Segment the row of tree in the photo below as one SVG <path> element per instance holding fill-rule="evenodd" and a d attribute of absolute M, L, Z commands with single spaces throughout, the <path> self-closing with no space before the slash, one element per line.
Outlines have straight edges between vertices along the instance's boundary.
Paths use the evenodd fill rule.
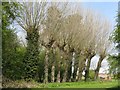
<path fill-rule="evenodd" d="M 109 48 L 110 43 L 109 42 L 109 36 L 111 27 L 109 21 L 105 18 L 103 18 L 98 14 L 89 9 L 85 9 L 77 7 L 77 5 L 73 4 L 72 5 L 68 3 L 58 3 L 36 2 L 31 2 L 11 3 L 13 2 L 6 3 L 4 2 L 2 6 L 4 10 L 3 13 L 3 20 L 2 22 L 4 27 L 2 28 L 3 34 L 3 70 L 3 75 L 8 78 L 15 79 L 13 80 L 20 79 L 31 80 L 31 79 L 46 83 L 49 82 L 61 82 L 74 81 L 78 81 L 82 80 L 83 72 L 84 71 L 85 73 L 84 78 L 85 76 L 85 81 L 89 80 L 89 72 L 91 60 L 97 53 L 100 57 L 96 68 L 94 71 L 94 80 L 98 80 L 98 75 L 101 65 L 101 63 L 108 53 L 107 52 Z M 26 33 L 27 34 L 26 39 L 27 43 L 26 47 L 24 47 L 18 43 L 18 39 L 14 39 L 14 35 L 13 35 L 12 30 L 8 30 L 6 31 L 11 32 L 12 34 L 11 34 L 7 33 L 7 37 L 5 37 L 5 31 L 8 27 L 6 23 L 12 22 L 11 19 L 15 19 L 17 23 L 21 26 Z M 11 17 L 6 17 L 10 14 L 11 16 L 15 16 L 15 18 Z M 11 11 L 14 10 L 16 11 Z M 12 40 L 7 40 L 10 39 Z"/>

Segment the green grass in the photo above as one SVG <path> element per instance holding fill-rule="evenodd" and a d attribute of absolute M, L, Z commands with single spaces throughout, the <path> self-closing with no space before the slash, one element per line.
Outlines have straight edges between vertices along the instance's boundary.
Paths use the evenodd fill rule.
<path fill-rule="evenodd" d="M 108 88 L 117 87 L 118 85 L 118 81 L 114 81 L 116 80 L 112 81 L 98 81 L 84 82 L 85 81 L 77 82 L 73 82 L 59 83 L 48 83 L 47 85 L 43 84 L 39 84 L 38 88 L 44 88 L 42 87 L 51 88 Z"/>

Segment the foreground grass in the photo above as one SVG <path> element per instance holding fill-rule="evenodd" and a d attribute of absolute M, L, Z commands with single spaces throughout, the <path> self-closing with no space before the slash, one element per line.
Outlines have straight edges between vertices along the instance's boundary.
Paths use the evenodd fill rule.
<path fill-rule="evenodd" d="M 54 82 L 56 83 L 50 83 L 46 84 L 40 83 L 33 81 L 27 82 L 23 80 L 11 81 L 12 80 L 7 80 L 5 81 L 4 81 L 2 85 L 3 85 L 4 88 L 109 88 L 118 87 L 118 80 L 106 81 L 97 81 L 83 82 L 85 81 L 77 82 L 72 82 L 58 83 Z"/>
<path fill-rule="evenodd" d="M 118 85 L 118 81 L 95 81 L 87 82 L 81 81 L 83 82 L 73 82 L 59 83 L 48 83 L 47 85 L 43 84 L 41 84 L 37 87 L 40 88 L 44 88 L 42 87 L 51 88 L 108 88 L 117 87 Z"/>

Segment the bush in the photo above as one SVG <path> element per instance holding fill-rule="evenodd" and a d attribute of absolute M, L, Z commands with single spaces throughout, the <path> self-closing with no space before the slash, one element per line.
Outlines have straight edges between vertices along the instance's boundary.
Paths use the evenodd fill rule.
<path fill-rule="evenodd" d="M 94 74 L 95 74 L 94 70 L 90 70 L 89 73 L 89 78 L 93 80 L 94 80 Z"/>

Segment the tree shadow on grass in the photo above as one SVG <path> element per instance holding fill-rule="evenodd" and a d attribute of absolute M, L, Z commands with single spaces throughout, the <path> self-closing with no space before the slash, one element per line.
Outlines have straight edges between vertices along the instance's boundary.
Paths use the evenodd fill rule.
<path fill-rule="evenodd" d="M 108 88 L 105 90 L 120 90 L 120 86 L 115 86 L 117 87 Z"/>

